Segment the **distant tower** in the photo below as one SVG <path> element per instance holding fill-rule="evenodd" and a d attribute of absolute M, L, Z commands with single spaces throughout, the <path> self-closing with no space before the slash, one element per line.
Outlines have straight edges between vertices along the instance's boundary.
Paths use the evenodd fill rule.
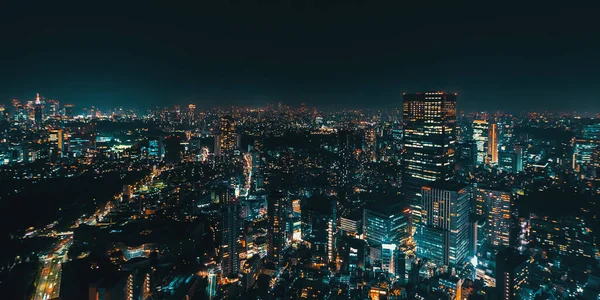
<path fill-rule="evenodd" d="M 236 132 L 235 121 L 231 116 L 223 116 L 220 121 L 219 131 L 219 135 L 215 137 L 215 156 L 227 155 L 231 155 L 235 149 L 237 149 L 239 143 L 238 136 Z"/>
<path fill-rule="evenodd" d="M 268 259 L 276 264 L 278 264 L 281 258 L 281 254 L 283 251 L 285 244 L 285 217 L 286 211 L 285 206 L 286 202 L 286 198 L 283 193 L 278 191 L 271 194 L 268 199 L 268 208 L 267 212 L 268 216 L 267 241 L 267 255 Z"/>
<path fill-rule="evenodd" d="M 498 130 L 497 125 L 496 123 L 492 123 L 489 127 L 489 144 L 488 148 L 490 159 L 490 163 L 493 164 L 497 164 L 498 162 Z"/>
<path fill-rule="evenodd" d="M 56 160 L 62 158 L 64 153 L 64 143 L 65 138 L 64 133 L 62 129 L 52 129 L 54 130 L 50 130 L 49 135 L 50 157 L 52 160 Z"/>
<path fill-rule="evenodd" d="M 477 155 L 476 164 L 483 164 L 487 163 L 488 152 L 489 146 L 489 136 L 490 131 L 488 122 L 485 120 L 475 120 L 472 125 L 473 129 L 473 139 L 476 143 Z"/>
<path fill-rule="evenodd" d="M 240 208 L 239 203 L 235 197 L 233 191 L 229 187 L 225 187 L 226 190 L 221 191 L 221 218 L 220 227 L 221 233 L 220 254 L 222 271 L 225 276 L 239 273 L 240 264 L 239 259 L 239 245 L 238 240 L 240 233 L 241 220 L 240 215 Z"/>
<path fill-rule="evenodd" d="M 195 113 L 196 105 L 194 104 L 189 104 L 188 107 L 188 116 L 187 116 L 189 124 L 191 125 L 195 122 L 196 112 Z"/>
<path fill-rule="evenodd" d="M 43 109 L 42 105 L 36 102 L 34 109 L 34 122 L 39 125 L 40 124 L 42 123 L 43 119 Z"/>

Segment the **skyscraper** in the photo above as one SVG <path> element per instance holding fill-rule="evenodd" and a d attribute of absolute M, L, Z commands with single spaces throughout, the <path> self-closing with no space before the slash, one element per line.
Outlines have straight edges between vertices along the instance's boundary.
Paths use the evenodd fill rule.
<path fill-rule="evenodd" d="M 281 254 L 285 245 L 285 216 L 286 208 L 285 210 L 286 198 L 283 193 L 278 191 L 272 193 L 269 195 L 268 202 L 268 208 L 267 212 L 268 216 L 267 241 L 267 255 L 268 259 L 276 264 L 279 262 Z"/>
<path fill-rule="evenodd" d="M 225 191 L 221 191 L 222 198 L 221 209 L 221 216 L 220 229 L 221 233 L 220 254 L 222 271 L 225 276 L 238 273 L 240 267 L 239 256 L 239 246 L 238 239 L 241 231 L 240 230 L 241 223 L 239 203 L 234 197 L 234 191 L 228 187 L 224 187 Z"/>
<path fill-rule="evenodd" d="M 487 240 L 490 245 L 496 247 L 503 246 L 508 247 L 510 243 L 511 220 L 512 212 L 512 197 L 510 192 L 478 188 L 475 192 L 476 203 L 483 204 L 484 208 L 483 210 L 487 216 Z"/>
<path fill-rule="evenodd" d="M 424 92 L 426 93 L 405 94 L 403 106 L 403 130 L 404 128 L 402 163 L 402 187 L 403 193 L 411 208 L 412 221 L 415 225 L 420 222 L 421 202 L 421 187 L 429 183 L 439 180 L 452 180 L 455 176 L 456 110 L 456 94 L 450 94 L 442 92 Z"/>
<path fill-rule="evenodd" d="M 316 195 L 303 201 L 301 205 L 302 217 L 302 239 L 310 245 L 311 250 L 317 258 L 324 262 L 332 262 L 335 258 L 335 238 L 337 231 L 336 200 L 322 195 Z"/>
<path fill-rule="evenodd" d="M 488 152 L 489 142 L 489 123 L 485 120 L 475 120 L 472 125 L 473 129 L 473 140 L 475 141 L 477 150 L 477 155 L 476 164 L 483 164 L 487 163 Z"/>
<path fill-rule="evenodd" d="M 214 152 L 216 156 L 227 155 L 231 155 L 235 149 L 239 146 L 239 138 L 236 132 L 235 121 L 231 116 L 223 116 L 220 121 L 219 128 L 219 134 L 215 138 L 215 147 Z"/>
<path fill-rule="evenodd" d="M 64 147 L 65 137 L 64 133 L 62 129 L 54 129 L 49 131 L 49 148 L 50 152 L 49 155 L 52 161 L 62 158 L 64 154 Z"/>
<path fill-rule="evenodd" d="M 497 164 L 498 162 L 498 128 L 496 123 L 492 123 L 489 127 L 489 143 L 488 150 L 491 164 Z"/>
<path fill-rule="evenodd" d="M 469 187 L 463 184 L 451 182 L 438 181 L 422 188 L 422 222 L 418 228 L 418 232 L 416 237 L 417 251 L 417 257 L 422 258 L 427 258 L 436 263 L 443 265 L 456 265 L 462 263 L 467 257 L 469 242 L 469 215 L 470 211 L 471 195 Z"/>

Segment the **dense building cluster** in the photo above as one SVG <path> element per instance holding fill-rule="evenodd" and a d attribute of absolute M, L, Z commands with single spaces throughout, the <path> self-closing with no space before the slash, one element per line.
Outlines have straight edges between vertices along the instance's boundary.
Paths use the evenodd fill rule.
<path fill-rule="evenodd" d="M 195 104 L 144 110 L 117 108 L 79 107 L 38 96 L 33 100 L 0 107 L 0 205 L 10 212 L 32 205 L 47 207 L 46 213 L 3 223 L 7 243 L 21 245 L 2 252 L 1 280 L 19 273 L 29 288 L 10 297 L 30 296 L 35 299 L 367 299 L 600 299 L 600 256 L 598 250 L 600 179 L 600 120 L 575 114 L 482 112 L 462 113 L 458 94 L 435 91 L 403 95 L 402 109 L 385 111 L 321 111 L 304 105 L 294 108 L 281 104 L 260 108 L 198 109 Z M 52 198 L 52 187 L 73 192 L 59 200 Z M 42 199 L 33 190 L 36 186 L 51 199 Z"/>

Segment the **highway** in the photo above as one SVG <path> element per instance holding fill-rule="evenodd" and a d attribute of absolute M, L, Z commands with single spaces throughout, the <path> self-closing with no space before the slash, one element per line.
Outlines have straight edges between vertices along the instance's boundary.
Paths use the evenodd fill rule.
<path fill-rule="evenodd" d="M 56 233 L 60 237 L 54 246 L 51 252 L 47 255 L 40 256 L 41 262 L 41 270 L 34 283 L 35 291 L 32 300 L 48 300 L 60 297 L 60 289 L 62 264 L 68 260 L 67 254 L 73 242 L 73 232 L 69 231 Z M 97 225 L 97 220 L 102 220 L 110 213 L 113 208 L 112 202 L 108 201 L 106 205 L 99 209 L 89 217 L 82 216 L 80 219 L 81 223 L 91 226 Z M 138 183 L 153 180 L 153 176 L 141 179 Z M 76 222 L 71 228 L 77 228 L 80 222 Z M 156 171 L 158 175 L 164 169 L 160 169 Z"/>
<path fill-rule="evenodd" d="M 74 241 L 71 235 L 60 240 L 53 249 L 46 257 L 42 258 L 42 269 L 35 283 L 36 291 L 33 300 L 44 300 L 53 299 L 59 297 L 60 293 L 61 273 L 62 265 L 67 259 L 68 250 Z"/>

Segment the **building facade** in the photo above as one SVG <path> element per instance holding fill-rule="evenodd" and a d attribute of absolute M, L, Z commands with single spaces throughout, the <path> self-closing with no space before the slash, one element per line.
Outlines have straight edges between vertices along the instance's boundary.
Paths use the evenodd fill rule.
<path fill-rule="evenodd" d="M 417 252 L 417 257 L 426 258 L 440 265 L 456 265 L 464 262 L 469 251 L 469 219 L 471 200 L 471 194 L 470 189 L 467 185 L 450 182 L 437 182 L 422 188 L 422 213 L 423 219 L 416 236 Z"/>
<path fill-rule="evenodd" d="M 426 93 L 405 94 L 403 106 L 403 128 L 404 132 L 402 146 L 403 150 L 402 159 L 402 191 L 411 208 L 411 215 L 412 221 L 415 225 L 412 232 L 420 222 L 421 204 L 421 187 L 429 183 L 440 180 L 452 180 L 455 176 L 456 157 L 455 153 L 456 133 L 456 94 L 450 94 L 442 92 L 424 92 Z"/>

